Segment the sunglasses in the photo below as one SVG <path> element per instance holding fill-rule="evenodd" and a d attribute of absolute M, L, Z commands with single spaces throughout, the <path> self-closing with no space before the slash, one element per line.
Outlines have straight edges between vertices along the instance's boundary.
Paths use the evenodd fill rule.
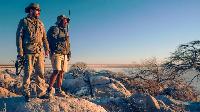
<path fill-rule="evenodd" d="M 70 19 L 68 18 L 60 20 L 62 21 L 66 21 L 68 24 L 70 21 Z"/>
<path fill-rule="evenodd" d="M 31 8 L 32 10 L 41 11 L 40 9 L 36 8 Z"/>
<path fill-rule="evenodd" d="M 69 23 L 70 22 L 70 18 L 67 18 L 67 22 Z"/>

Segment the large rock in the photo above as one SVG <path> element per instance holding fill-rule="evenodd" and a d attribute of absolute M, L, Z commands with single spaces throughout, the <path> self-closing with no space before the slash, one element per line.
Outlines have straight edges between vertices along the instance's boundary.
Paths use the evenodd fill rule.
<path fill-rule="evenodd" d="M 114 80 L 112 80 L 112 82 L 117 88 L 116 89 L 122 93 L 122 96 L 127 97 L 131 96 L 131 94 L 120 81 Z"/>
<path fill-rule="evenodd" d="M 139 93 L 135 93 L 137 94 L 134 94 L 127 99 L 129 103 L 134 104 L 136 104 L 138 108 L 142 109 L 140 110 L 145 110 L 147 106 L 146 103 L 146 94 Z"/>
<path fill-rule="evenodd" d="M 8 97 L 19 96 L 17 94 L 13 93 L 8 90 L 4 88 L 0 87 L 0 98 L 4 98 Z"/>
<path fill-rule="evenodd" d="M 95 96 L 98 97 L 115 97 L 113 98 L 120 97 L 127 97 L 131 95 L 131 94 L 128 90 L 127 91 L 125 87 L 124 89 L 122 85 L 121 87 L 121 83 L 117 82 L 113 83 L 107 84 L 106 85 L 96 86 L 93 87 Z"/>
<path fill-rule="evenodd" d="M 0 110 L 2 110 L 6 108 L 6 112 L 61 112 L 59 111 L 66 112 L 106 112 L 106 110 L 102 107 L 93 103 L 90 102 L 84 99 L 80 99 L 71 97 L 65 98 L 58 97 L 54 97 L 51 99 L 41 99 L 35 98 L 30 101 L 32 102 L 24 102 L 24 98 L 22 97 L 14 97 L 12 98 L 8 98 L 0 99 Z"/>
<path fill-rule="evenodd" d="M 9 91 L 17 93 L 17 94 L 21 92 L 20 88 L 21 90 L 22 80 L 21 81 L 20 77 L 16 78 L 11 77 L 10 75 L 5 73 L 6 74 L 0 74 L 0 87 L 2 87 L 8 89 L 9 89 Z"/>
<path fill-rule="evenodd" d="M 123 84 L 118 81 L 114 80 L 114 79 L 103 76 L 90 76 L 88 75 L 84 77 L 80 77 L 73 79 L 65 79 L 63 82 L 63 88 L 69 92 L 70 92 L 79 96 L 86 96 L 90 95 L 98 97 L 126 97 L 131 95 L 131 93 L 125 88 Z"/>
<path fill-rule="evenodd" d="M 17 76 L 11 73 L 11 71 L 7 70 L 8 71 L 3 74 L 0 74 L 0 87 L 2 87 L 9 90 L 11 92 L 15 93 L 19 95 L 22 95 L 22 89 L 23 77 L 21 76 Z M 46 89 L 48 86 L 49 85 L 45 83 L 45 80 L 41 79 L 39 79 L 41 83 L 38 86 L 34 80 L 33 82 L 34 78 L 35 75 L 34 74 L 32 78 L 31 76 L 30 91 L 33 92 L 37 93 L 36 95 L 40 96 L 44 94 L 46 90 Z M 11 74 L 8 74 L 9 73 Z"/>
<path fill-rule="evenodd" d="M 155 97 L 157 98 L 155 99 L 163 101 L 166 105 L 180 105 L 180 106 L 184 103 L 181 101 L 173 99 L 169 96 L 163 95 L 159 95 Z"/>
<path fill-rule="evenodd" d="M 187 102 L 185 106 L 187 111 L 191 111 L 198 112 L 200 111 L 200 102 L 188 102 L 188 104 Z"/>
<path fill-rule="evenodd" d="M 94 76 L 90 78 L 90 82 L 93 88 L 95 93 L 94 93 L 96 97 L 116 97 L 114 98 L 119 97 L 127 97 L 131 95 L 131 93 L 125 88 L 123 84 L 118 81 L 114 79 L 103 76 Z"/>
<path fill-rule="evenodd" d="M 160 107 L 158 102 L 153 96 L 149 95 L 147 95 L 146 98 L 146 103 L 148 112 L 155 112 L 160 110 Z"/>
<path fill-rule="evenodd" d="M 137 105 L 129 103 L 130 102 L 127 102 L 126 98 L 122 98 L 118 97 L 119 98 L 98 98 L 94 99 L 93 97 L 92 102 L 96 102 L 95 103 L 100 105 L 106 109 L 107 111 L 112 112 L 140 112 L 138 107 L 137 106 Z"/>
<path fill-rule="evenodd" d="M 160 111 L 163 112 L 176 112 L 169 107 L 170 106 L 165 105 L 163 101 L 159 100 L 158 101 L 160 107 Z"/>
<path fill-rule="evenodd" d="M 133 104 L 137 106 L 134 107 L 138 107 L 140 111 L 155 112 L 176 112 L 169 107 L 170 106 L 165 105 L 165 103 L 163 103 L 163 101 L 158 100 L 154 97 L 148 94 L 137 93 L 128 98 L 128 100 L 127 100 L 129 104 Z"/>
<path fill-rule="evenodd" d="M 66 90 L 72 93 L 76 93 L 78 91 L 82 89 L 80 88 L 87 86 L 87 84 L 82 77 L 78 77 L 80 78 L 72 79 L 67 79 L 63 80 L 63 82 L 62 87 Z"/>
<path fill-rule="evenodd" d="M 161 110 L 165 110 L 167 112 L 183 111 L 185 110 L 185 102 L 173 99 L 172 97 L 164 95 L 161 95 L 154 97 L 158 100 L 161 107 Z"/>
<path fill-rule="evenodd" d="M 94 77 L 90 77 L 90 82 L 92 86 L 103 85 L 109 84 L 113 82 L 112 81 L 111 78 L 110 78 L 103 76 L 92 76 Z"/>

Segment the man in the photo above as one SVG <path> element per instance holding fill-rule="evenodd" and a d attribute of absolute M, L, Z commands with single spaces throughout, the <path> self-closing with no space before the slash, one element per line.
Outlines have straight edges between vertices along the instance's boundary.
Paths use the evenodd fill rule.
<path fill-rule="evenodd" d="M 20 22 L 19 22 L 16 34 L 16 43 L 18 55 L 18 59 L 22 58 L 22 56 L 25 60 L 24 61 L 24 68 L 23 87 L 23 94 L 25 97 L 26 102 L 30 101 L 29 96 L 30 98 L 30 87 L 29 89 L 30 83 L 30 79 L 34 68 L 35 70 L 35 82 L 39 87 L 43 80 L 44 82 L 44 53 L 47 57 L 49 53 L 49 47 L 48 43 L 44 26 L 42 22 L 39 18 L 40 14 L 40 8 L 39 4 L 33 3 L 32 3 L 27 7 L 25 8 L 25 12 L 28 13 L 26 17 L 20 20 Z M 44 46 L 44 51 L 43 49 Z M 44 52 L 45 49 L 45 54 Z"/>
<path fill-rule="evenodd" d="M 68 67 L 68 63 L 70 59 L 71 56 L 69 39 L 68 28 L 68 24 L 70 20 L 69 18 L 64 15 L 61 15 L 57 17 L 57 19 L 56 26 L 53 26 L 48 30 L 47 35 L 48 40 L 50 49 L 50 57 L 53 70 L 53 72 L 50 78 L 50 81 L 49 86 L 46 93 L 46 97 L 49 98 L 50 96 L 50 92 L 56 80 L 57 80 L 57 84 L 55 90 L 55 94 L 56 96 L 65 97 L 65 94 L 62 92 L 61 87 L 64 73 L 67 72 Z"/>

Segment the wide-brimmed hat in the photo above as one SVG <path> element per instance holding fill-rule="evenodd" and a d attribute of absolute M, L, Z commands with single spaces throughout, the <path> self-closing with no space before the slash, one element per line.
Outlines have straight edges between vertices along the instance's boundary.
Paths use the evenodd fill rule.
<path fill-rule="evenodd" d="M 57 18 L 57 22 L 54 24 L 59 24 L 63 19 L 67 19 L 68 23 L 70 20 L 70 18 L 64 15 L 59 15 Z"/>
<path fill-rule="evenodd" d="M 30 3 L 32 4 L 28 4 L 30 5 L 26 7 L 25 10 L 26 13 L 29 13 L 30 9 L 35 9 L 40 10 L 40 8 L 39 4 L 35 3 Z"/>

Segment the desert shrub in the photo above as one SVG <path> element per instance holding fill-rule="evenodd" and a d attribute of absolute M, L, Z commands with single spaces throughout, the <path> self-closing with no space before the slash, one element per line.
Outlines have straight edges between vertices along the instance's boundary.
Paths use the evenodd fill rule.
<path fill-rule="evenodd" d="M 69 72 L 70 74 L 71 72 L 74 78 L 82 76 L 84 73 L 88 68 L 87 64 L 83 62 L 78 62 L 74 64 L 70 67 Z"/>
<path fill-rule="evenodd" d="M 137 64 L 137 65 L 134 69 L 130 69 L 128 72 L 128 75 L 131 76 L 132 79 L 145 80 L 151 80 L 156 82 L 157 83 L 163 83 L 170 80 L 175 80 L 180 78 L 177 76 L 177 72 L 175 72 L 172 70 L 166 69 L 163 67 L 162 66 L 163 64 L 161 62 L 159 63 L 156 58 L 152 58 L 144 60 L 141 64 Z"/>
<path fill-rule="evenodd" d="M 178 72 L 173 71 L 175 70 L 167 69 L 161 65 L 163 65 L 163 64 L 157 62 L 156 58 L 154 58 L 146 60 L 140 64 L 137 64 L 137 68 L 132 69 L 128 72 L 130 77 L 126 79 L 125 87 L 133 93 L 135 92 L 139 92 L 148 93 L 154 96 L 161 94 L 169 95 L 173 97 L 175 99 L 186 101 L 194 101 L 198 95 L 198 91 L 194 90 L 192 86 L 190 86 L 178 75 L 176 75 L 180 73 Z M 164 91 L 169 88 L 173 88 L 172 94 L 169 94 L 165 92 Z"/>
<path fill-rule="evenodd" d="M 74 64 L 70 67 L 70 68 L 68 72 L 68 74 L 71 74 L 73 78 L 75 78 L 82 77 L 87 79 L 87 81 L 89 77 L 95 75 L 96 75 L 97 72 L 93 69 L 89 68 L 86 63 L 82 62 L 78 62 Z"/>
<path fill-rule="evenodd" d="M 166 89 L 170 89 L 172 90 L 170 94 L 170 96 L 171 96 L 175 99 L 183 101 L 195 101 L 199 100 L 196 98 L 199 96 L 199 92 L 193 88 L 193 87 L 189 85 L 183 80 L 179 80 L 178 82 L 172 81 L 166 86 L 171 87 Z M 165 92 L 166 88 L 165 90 L 162 91 Z"/>

